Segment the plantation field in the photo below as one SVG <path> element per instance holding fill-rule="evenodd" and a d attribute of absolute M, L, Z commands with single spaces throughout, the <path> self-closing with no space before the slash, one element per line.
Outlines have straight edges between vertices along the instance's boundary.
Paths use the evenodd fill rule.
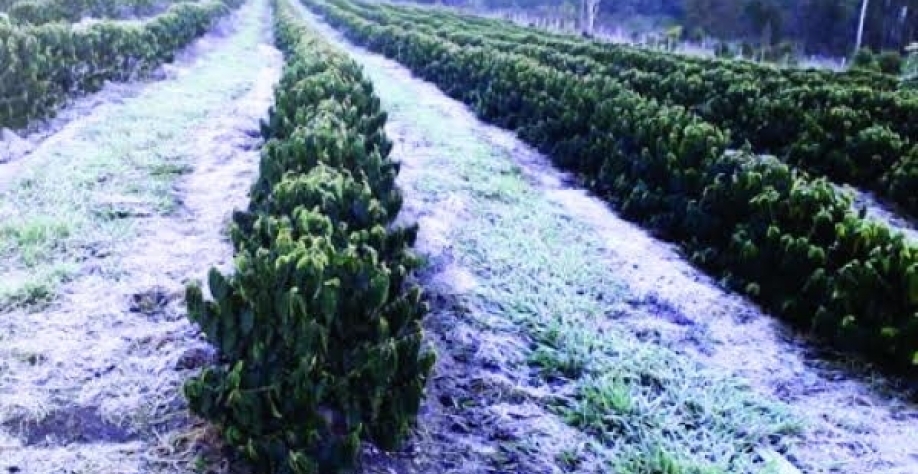
<path fill-rule="evenodd" d="M 177 3 L 164 12 L 141 21 L 105 21 L 85 26 L 65 22 L 66 18 L 44 21 L 21 21 L 12 11 L 7 22 L 0 21 L 0 64 L 4 65 L 0 86 L 0 128 L 22 128 L 35 120 L 47 117 L 72 96 L 98 91 L 106 81 L 123 81 L 150 73 L 152 69 L 172 59 L 176 51 L 211 29 L 217 20 L 239 5 L 237 0 L 210 0 L 198 3 Z M 47 12 L 51 7 L 37 6 L 38 11 Z"/>
<path fill-rule="evenodd" d="M 873 73 L 780 69 L 754 63 L 683 57 L 549 33 L 440 9 L 347 0 L 271 0 L 176 2 L 63 2 L 26 0 L 0 29 L 0 231 L 0 470 L 25 473 L 629 473 L 638 474 L 918 472 L 917 374 L 918 319 L 918 97 L 889 77 Z"/>
<path fill-rule="evenodd" d="M 167 10 L 174 1 L 170 0 L 20 0 L 2 0 L 0 4 L 0 12 L 5 13 L 9 22 L 15 25 L 38 25 L 55 22 L 75 23 L 90 19 L 130 19 L 147 17 Z"/>
<path fill-rule="evenodd" d="M 783 160 L 817 175 L 824 175 L 833 180 L 867 187 L 899 205 L 913 217 L 918 215 L 918 202 L 913 191 L 917 187 L 918 151 L 915 141 L 918 135 L 918 95 L 914 91 L 896 90 L 898 79 L 860 72 L 833 74 L 820 71 L 788 70 L 733 61 L 697 59 L 555 36 L 487 20 L 430 15 L 422 10 L 408 11 L 384 8 L 377 11 L 359 11 L 381 25 L 389 25 L 446 36 L 457 45 L 475 46 L 528 56 L 553 67 L 580 75 L 591 74 L 607 75 L 646 98 L 688 109 L 729 134 L 731 147 L 742 147 L 747 141 L 755 152 L 776 154 Z"/>

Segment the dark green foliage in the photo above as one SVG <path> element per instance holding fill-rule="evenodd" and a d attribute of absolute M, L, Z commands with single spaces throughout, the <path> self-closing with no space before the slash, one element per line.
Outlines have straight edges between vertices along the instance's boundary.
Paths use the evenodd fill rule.
<path fill-rule="evenodd" d="M 533 31 L 490 19 L 472 18 L 446 13 L 431 14 L 420 9 L 379 7 L 365 8 L 355 5 L 351 13 L 384 25 L 395 25 L 446 38 L 460 46 L 478 46 L 528 57 L 550 67 L 579 75 L 596 74 L 606 75 L 645 97 L 689 109 L 707 121 L 730 133 L 732 147 L 739 148 L 748 142 L 755 152 L 772 154 L 807 171 L 867 188 L 898 203 L 904 211 L 918 217 L 918 210 L 889 189 L 890 177 L 885 176 L 902 157 L 902 145 L 915 144 L 918 136 L 918 95 L 896 90 L 900 83 L 894 76 L 856 69 L 842 74 L 823 71 L 783 69 L 739 61 L 701 59 L 586 41 L 568 36 Z M 875 137 L 877 127 L 885 127 L 887 142 L 873 141 L 871 148 L 856 145 L 866 134 Z M 791 44 L 785 43 L 769 49 L 767 53 L 789 58 Z M 878 68 L 874 56 L 868 52 L 874 70 Z"/>
<path fill-rule="evenodd" d="M 896 51 L 885 51 L 876 56 L 877 66 L 882 73 L 897 76 L 901 74 L 904 62 L 904 59 L 900 53 Z"/>
<path fill-rule="evenodd" d="M 49 3 L 32 0 L 23 0 L 12 5 L 8 12 L 9 17 L 12 22 L 22 24 L 39 24 L 66 19 L 66 13 L 63 9 Z"/>
<path fill-rule="evenodd" d="M 611 54 L 638 70 L 602 75 L 593 45 L 572 41 L 568 54 L 539 44 L 542 33 L 520 32 L 515 39 L 495 40 L 508 32 L 485 20 L 402 7 L 360 4 L 346 0 L 303 0 L 353 40 L 397 60 L 474 109 L 485 120 L 515 130 L 520 137 L 550 155 L 557 165 L 577 173 L 599 194 L 617 206 L 625 216 L 654 229 L 661 236 L 681 244 L 694 262 L 781 316 L 843 349 L 858 352 L 890 367 L 914 373 L 918 342 L 918 248 L 885 226 L 863 219 L 853 210 L 851 201 L 824 179 L 813 179 L 779 160 L 728 150 L 735 137 L 695 111 L 636 93 L 638 83 L 659 89 L 651 95 L 695 102 L 706 96 L 709 83 L 741 77 L 741 72 L 714 71 L 691 76 L 676 68 L 664 76 L 641 72 L 666 63 L 659 57 L 610 48 Z M 852 176 L 863 175 L 885 184 L 900 203 L 914 203 L 918 180 L 918 149 L 888 124 L 872 122 L 881 100 L 853 87 L 814 88 L 792 102 L 765 97 L 757 84 L 738 79 L 721 102 L 703 105 L 713 110 L 735 110 L 734 124 L 760 123 L 759 138 L 777 147 L 786 134 L 797 134 L 796 123 L 804 123 L 812 141 L 793 142 L 786 159 Z M 786 81 L 815 81 L 816 76 L 775 71 L 776 78 L 788 73 Z M 825 113 L 808 115 L 811 108 L 825 107 Z M 774 121 L 755 122 L 761 114 Z"/>
<path fill-rule="evenodd" d="M 903 158 L 893 166 L 889 172 L 885 174 L 884 179 L 889 189 L 890 197 L 906 209 L 912 210 L 913 214 L 918 208 L 918 144 L 915 144 Z"/>
<path fill-rule="evenodd" d="M 208 285 L 214 300 L 206 301 L 199 285 L 188 286 L 187 297 L 189 315 L 219 352 L 220 362 L 186 383 L 185 392 L 192 410 L 220 426 L 225 440 L 253 464 L 256 472 L 293 474 L 347 472 L 354 466 L 361 440 L 368 439 L 384 450 L 394 450 L 408 435 L 420 406 L 425 382 L 433 363 L 433 354 L 422 350 L 421 319 L 426 311 L 418 289 L 407 280 L 419 262 L 409 251 L 417 229 L 392 226 L 402 204 L 395 180 L 399 167 L 387 158 L 392 145 L 384 135 L 385 116 L 371 86 L 355 63 L 307 30 L 284 0 L 276 3 L 276 39 L 288 60 L 268 120 L 262 124 L 263 147 L 260 175 L 253 189 L 249 211 L 235 213 L 231 234 L 236 251 L 236 271 L 229 277 L 211 269 Z"/>
<path fill-rule="evenodd" d="M 691 42 L 697 43 L 701 43 L 705 39 L 706 35 L 704 29 L 699 27 L 690 29 L 686 29 L 685 39 Z M 720 49 L 725 43 L 719 41 L 717 49 Z"/>
<path fill-rule="evenodd" d="M 868 48 L 862 48 L 856 51 L 852 59 L 851 68 L 869 71 L 879 71 L 879 66 L 873 52 Z"/>
<path fill-rule="evenodd" d="M 175 51 L 208 31 L 216 21 L 241 4 L 241 0 L 209 0 L 201 3 L 183 3 L 175 5 L 166 12 L 138 26 L 107 21 L 78 29 L 64 23 L 55 23 L 38 26 L 17 27 L 0 23 L 0 63 L 4 68 L 0 85 L 0 127 L 19 128 L 26 126 L 31 120 L 48 116 L 71 96 L 98 90 L 105 81 L 119 81 L 126 80 L 149 71 L 156 66 L 172 59 Z"/>
<path fill-rule="evenodd" d="M 20 0 L 12 3 L 8 11 L 10 19 L 17 24 L 39 25 L 52 22 L 76 22 L 85 17 L 119 19 L 151 15 L 166 9 L 175 0 Z"/>

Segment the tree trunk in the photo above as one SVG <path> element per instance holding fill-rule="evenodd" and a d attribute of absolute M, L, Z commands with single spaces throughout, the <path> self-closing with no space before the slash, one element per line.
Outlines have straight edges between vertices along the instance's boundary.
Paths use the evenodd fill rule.
<path fill-rule="evenodd" d="M 595 19 L 598 12 L 598 8 L 601 0 L 581 0 L 581 32 L 587 36 L 592 36 L 593 34 L 595 23 Z"/>
<path fill-rule="evenodd" d="M 869 4 L 869 0 L 863 0 L 862 5 L 856 39 L 855 48 L 855 52 L 860 51 L 862 44 L 864 27 Z"/>

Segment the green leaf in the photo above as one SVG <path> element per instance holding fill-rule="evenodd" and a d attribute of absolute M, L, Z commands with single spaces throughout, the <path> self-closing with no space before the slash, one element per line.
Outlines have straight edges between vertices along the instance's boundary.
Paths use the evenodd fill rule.
<path fill-rule="evenodd" d="M 910 304 L 918 304 L 918 264 L 915 264 L 907 270 L 906 274 L 908 279 L 907 288 L 907 294 L 908 300 Z"/>
<path fill-rule="evenodd" d="M 215 268 L 212 267 L 208 275 L 208 282 L 209 288 L 215 300 L 219 301 L 225 299 L 228 293 L 228 286 L 226 281 L 222 274 Z"/>
<path fill-rule="evenodd" d="M 247 308 L 240 314 L 240 328 L 244 336 L 250 334 L 254 327 L 254 313 L 251 308 Z"/>

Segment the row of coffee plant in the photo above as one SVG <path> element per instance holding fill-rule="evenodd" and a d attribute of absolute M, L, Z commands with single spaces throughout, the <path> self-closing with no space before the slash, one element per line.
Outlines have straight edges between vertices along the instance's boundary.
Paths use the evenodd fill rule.
<path fill-rule="evenodd" d="M 918 93 L 881 91 L 869 86 L 839 85 L 814 75 L 806 82 L 795 83 L 772 70 L 738 73 L 728 60 L 697 65 L 684 60 L 678 69 L 671 55 L 619 46 L 607 47 L 580 39 L 555 39 L 550 35 L 513 26 L 508 28 L 494 21 L 454 15 L 421 10 L 402 11 L 389 7 L 361 5 L 349 11 L 379 24 L 403 27 L 408 23 L 429 33 L 440 35 L 459 45 L 474 45 L 528 56 L 550 66 L 574 73 L 609 75 L 645 97 L 688 108 L 709 122 L 730 133 L 732 147 L 742 147 L 747 141 L 756 153 L 777 155 L 782 160 L 833 180 L 867 188 L 898 204 L 903 212 L 918 217 L 918 111 Z"/>
<path fill-rule="evenodd" d="M 414 423 L 434 355 L 422 349 L 421 319 L 426 311 L 419 288 L 408 280 L 420 261 L 409 251 L 418 227 L 396 227 L 393 222 L 403 202 L 395 181 L 400 166 L 388 158 L 392 146 L 383 129 L 387 117 L 358 65 L 310 31 L 286 0 L 276 0 L 275 41 L 285 55 L 286 63 L 269 118 L 262 126 L 263 146 L 259 177 L 253 187 L 248 211 L 235 213 L 231 233 L 235 254 L 235 272 L 227 277 L 212 268 L 207 285 L 214 299 L 207 301 L 196 283 L 186 290 L 189 316 L 218 350 L 219 362 L 188 382 L 184 389 L 192 410 L 218 425 L 227 443 L 249 460 L 258 473 L 331 473 L 352 468 L 362 439 L 389 451 L 398 447 Z"/>
<path fill-rule="evenodd" d="M 876 124 L 886 125 L 908 138 L 918 138 L 918 123 L 908 119 L 918 113 L 918 94 L 894 90 L 899 81 L 893 77 L 848 77 L 846 73 L 784 69 L 731 60 L 693 58 L 631 47 L 594 42 L 579 38 L 522 28 L 511 23 L 447 13 L 434 16 L 423 10 L 407 12 L 376 4 L 358 5 L 354 12 L 381 24 L 418 27 L 445 35 L 458 44 L 479 44 L 503 50 L 525 44 L 535 47 L 528 52 L 541 60 L 556 61 L 582 73 L 604 73 L 618 75 L 633 71 L 645 74 L 647 78 L 635 83 L 644 87 L 639 92 L 688 107 L 697 107 L 711 100 L 722 97 L 738 84 L 753 83 L 758 96 L 788 100 L 805 109 L 847 107 L 862 111 Z M 652 88 L 659 81 L 670 81 L 657 90 Z"/>
<path fill-rule="evenodd" d="M 580 174 L 597 193 L 614 203 L 624 215 L 651 228 L 664 237 L 680 243 L 694 262 L 788 320 L 843 349 L 861 353 L 896 370 L 913 371 L 918 349 L 918 248 L 885 226 L 861 218 L 851 210 L 850 197 L 838 193 L 826 179 L 812 179 L 784 163 L 746 153 L 729 151 L 727 134 L 684 108 L 646 99 L 618 81 L 605 75 L 579 75 L 543 64 L 527 56 L 478 46 L 463 46 L 419 30 L 380 25 L 345 10 L 346 0 L 303 0 L 354 41 L 399 61 L 423 78 L 437 84 L 449 95 L 470 105 L 485 120 L 515 130 L 522 138 L 550 155 L 557 165 Z"/>
<path fill-rule="evenodd" d="M 393 9 L 384 4 L 369 2 L 358 2 L 351 6 L 356 10 L 371 7 L 367 11 L 372 15 L 391 15 L 403 21 L 401 26 L 410 26 L 412 20 L 424 23 L 460 20 L 465 27 L 472 29 L 483 28 L 493 33 L 506 33 L 513 36 L 522 35 L 525 43 L 551 47 L 569 53 L 599 55 L 606 54 L 605 59 L 625 59 L 638 62 L 634 65 L 661 73 L 677 72 L 686 68 L 707 70 L 714 69 L 726 71 L 738 77 L 744 76 L 779 81 L 773 86 L 828 85 L 851 86 L 870 86 L 877 90 L 891 91 L 898 89 L 899 83 L 896 77 L 862 70 L 852 70 L 840 73 L 826 70 L 816 69 L 783 68 L 772 65 L 747 61 L 684 55 L 657 50 L 652 50 L 592 40 L 565 34 L 525 27 L 498 19 L 476 17 L 440 10 L 432 10 L 422 7 L 400 6 Z M 373 21 L 381 21 L 386 17 L 373 17 Z"/>
<path fill-rule="evenodd" d="M 21 25 L 28 24 L 36 25 L 53 22 L 77 22 L 84 18 L 100 18 L 123 19 L 143 17 L 159 13 L 168 8 L 175 1 L 171 0 L 19 0 L 14 2 L 6 9 L 9 19 L 12 23 Z"/>
<path fill-rule="evenodd" d="M 176 51 L 211 29 L 215 22 L 241 4 L 243 0 L 205 0 L 200 3 L 180 3 L 172 6 L 166 12 L 140 24 L 114 21 L 104 21 L 80 29 L 68 24 L 52 24 L 18 27 L 0 22 L 0 64 L 4 65 L 0 75 L 0 127 L 19 128 L 26 126 L 31 120 L 47 117 L 72 96 L 98 90 L 107 81 L 124 81 L 143 75 L 162 63 L 172 60 Z"/>

